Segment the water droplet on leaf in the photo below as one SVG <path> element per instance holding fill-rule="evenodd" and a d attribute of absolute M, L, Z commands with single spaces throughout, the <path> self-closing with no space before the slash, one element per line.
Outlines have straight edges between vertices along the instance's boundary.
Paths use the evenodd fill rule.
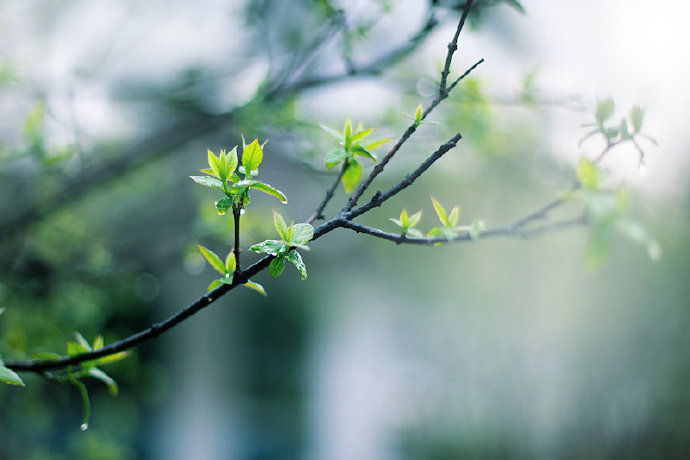
<path fill-rule="evenodd" d="M 81 431 L 85 431 L 88 430 L 89 426 L 87 423 L 83 423 L 80 427 Z"/>

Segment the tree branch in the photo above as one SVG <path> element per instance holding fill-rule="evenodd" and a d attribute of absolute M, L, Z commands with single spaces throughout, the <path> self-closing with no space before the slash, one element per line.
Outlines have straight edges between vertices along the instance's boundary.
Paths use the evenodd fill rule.
<path fill-rule="evenodd" d="M 359 199 L 377 176 L 382 172 L 388 163 L 399 150 L 402 146 L 412 135 L 419 125 L 415 121 L 410 125 L 392 148 L 377 164 L 367 178 L 360 185 L 354 194 L 352 195 L 347 204 L 343 209 L 344 212 L 351 210 L 357 203 Z M 421 122 L 444 100 L 450 95 L 450 89 L 443 95 L 437 96 L 423 112 Z M 454 88 L 457 83 L 468 75 L 482 63 L 485 62 L 483 58 L 474 64 L 460 76 L 452 86 Z"/>
<path fill-rule="evenodd" d="M 307 219 L 306 223 L 311 223 L 318 219 L 323 219 L 324 217 L 322 214 L 325 208 L 328 203 L 332 198 L 337 187 L 345 172 L 346 168 L 342 165 L 339 173 L 336 178 L 334 182 L 329 188 L 320 204 L 317 207 L 312 215 Z"/>
<path fill-rule="evenodd" d="M 384 193 L 376 193 L 370 201 L 348 212 L 343 213 L 347 219 L 351 219 L 367 212 L 373 208 L 379 206 L 384 202 L 411 185 L 434 163 L 450 150 L 455 147 L 457 143 L 463 136 L 459 133 L 442 145 L 419 166 L 411 173 Z"/>
<path fill-rule="evenodd" d="M 445 98 L 449 91 L 446 87 L 447 83 L 447 79 L 450 73 L 450 68 L 452 61 L 453 54 L 458 49 L 457 43 L 461 32 L 464 26 L 467 17 L 472 6 L 473 0 L 466 1 L 466 3 L 460 20 L 454 36 L 452 40 L 448 45 L 448 52 L 446 58 L 444 67 L 441 73 L 441 81 L 439 87 L 439 98 Z"/>
<path fill-rule="evenodd" d="M 110 181 L 117 178 L 141 165 L 181 146 L 199 136 L 211 133 L 235 119 L 242 109 L 260 100 L 278 98 L 282 95 L 293 95 L 307 89 L 336 83 L 346 79 L 360 75 L 374 75 L 402 60 L 419 47 L 438 23 L 430 11 L 428 19 L 420 30 L 407 41 L 369 64 L 359 68 L 352 72 L 347 70 L 340 73 L 328 76 L 305 78 L 290 84 L 266 85 L 265 91 L 243 106 L 239 106 L 221 115 L 199 113 L 191 117 L 174 123 L 154 134 L 124 149 L 117 159 L 112 161 L 104 161 L 82 172 L 79 176 L 66 180 L 64 185 L 52 195 L 29 206 L 24 206 L 10 218 L 0 223 L 0 238 L 7 239 L 25 231 L 34 223 L 81 199 Z M 292 66 L 294 72 L 300 72 L 302 65 Z M 308 59 L 313 55 L 312 50 L 304 56 Z M 279 78 L 283 81 L 290 78 L 283 75 Z"/>

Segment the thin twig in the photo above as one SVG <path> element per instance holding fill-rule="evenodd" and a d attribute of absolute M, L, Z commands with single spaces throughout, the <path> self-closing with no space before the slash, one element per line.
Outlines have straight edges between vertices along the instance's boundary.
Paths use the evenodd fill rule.
<path fill-rule="evenodd" d="M 347 205 L 343 208 L 342 212 L 347 212 L 356 206 L 358 200 L 369 187 L 375 178 L 383 171 L 386 166 L 403 145 L 412 135 L 416 130 L 418 126 L 418 122 L 413 122 L 405 131 L 395 144 L 384 157 L 380 160 L 366 179 L 360 184 L 358 188 L 348 201 Z M 448 97 L 450 90 L 443 95 L 438 95 L 422 113 L 421 122 L 444 100 Z M 474 64 L 457 79 L 453 87 L 462 79 L 468 75 L 482 63 L 485 62 L 483 58 Z"/>
<path fill-rule="evenodd" d="M 344 174 L 346 169 L 343 164 L 333 184 L 330 186 L 321 202 L 317 207 L 313 214 L 307 219 L 306 223 L 311 223 L 318 219 L 324 219 L 323 212 L 325 208 L 328 203 L 332 198 L 337 187 Z"/>
<path fill-rule="evenodd" d="M 379 206 L 384 202 L 411 185 L 419 177 L 435 162 L 451 149 L 455 147 L 457 143 L 463 136 L 458 133 L 443 144 L 418 167 L 411 173 L 384 193 L 376 193 L 370 201 L 344 214 L 349 219 L 356 217 L 367 212 L 373 208 Z"/>
<path fill-rule="evenodd" d="M 399 244 L 422 245 L 426 246 L 481 239 L 490 237 L 505 236 L 510 236 L 523 238 L 532 237 L 545 232 L 577 227 L 587 224 L 587 220 L 585 215 L 578 218 L 562 220 L 543 224 L 539 226 L 525 230 L 519 229 L 514 225 L 492 228 L 480 231 L 474 236 L 468 231 L 463 231 L 453 238 L 416 238 L 405 235 L 391 233 L 375 228 L 363 225 L 347 220 L 343 221 L 341 226 L 352 230 L 358 233 L 362 233 Z"/>
<path fill-rule="evenodd" d="M 448 52 L 446 58 L 444 67 L 441 73 L 441 81 L 439 87 L 439 97 L 447 97 L 448 91 L 446 87 L 447 83 L 447 79 L 450 73 L 450 68 L 452 61 L 453 54 L 458 49 L 457 43 L 461 32 L 464 26 L 467 17 L 471 8 L 473 0 L 466 1 L 466 3 L 460 20 L 454 36 L 452 40 L 448 45 Z"/>

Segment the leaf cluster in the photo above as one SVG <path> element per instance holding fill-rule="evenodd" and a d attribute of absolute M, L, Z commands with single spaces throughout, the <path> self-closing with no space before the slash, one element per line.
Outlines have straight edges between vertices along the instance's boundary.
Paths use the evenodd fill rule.
<path fill-rule="evenodd" d="M 257 138 L 247 146 L 243 138 L 242 165 L 238 164 L 237 146 L 228 152 L 222 149 L 217 157 L 210 149 L 207 153 L 209 168 L 201 170 L 207 176 L 189 176 L 192 180 L 201 185 L 222 191 L 226 196 L 215 203 L 218 214 L 223 216 L 231 208 L 241 208 L 246 206 L 250 203 L 249 190 L 254 189 L 278 198 L 283 204 L 287 203 L 287 198 L 284 193 L 269 184 L 253 179 L 259 172 L 259 167 L 263 160 L 263 145 L 259 144 Z M 244 175 L 242 179 L 237 173 Z"/>
<path fill-rule="evenodd" d="M 469 226 L 458 226 L 460 213 L 460 209 L 457 205 L 448 213 L 444 207 L 433 197 L 430 197 L 436 214 L 442 226 L 433 227 L 426 235 L 427 238 L 444 238 L 449 241 L 455 239 L 463 232 L 467 232 L 472 239 L 476 239 L 485 227 L 484 222 L 480 220 L 476 220 Z M 403 209 L 398 219 L 391 218 L 390 220 L 400 227 L 402 236 L 410 236 L 416 238 L 424 238 L 424 235 L 418 230 L 414 228 L 420 221 L 422 212 L 421 210 L 411 216 Z"/>
<path fill-rule="evenodd" d="M 590 226 L 590 231 L 585 259 L 586 268 L 592 270 L 600 266 L 608 257 L 614 233 L 618 232 L 638 244 L 645 246 L 650 257 L 654 260 L 660 256 L 660 248 L 658 243 L 637 223 L 626 218 L 625 214 L 628 204 L 628 189 L 623 185 L 613 188 L 607 188 L 604 183 L 609 172 L 601 168 L 592 161 L 583 157 L 578 164 L 577 175 L 580 187 L 566 194 L 567 199 L 581 202 L 585 205 Z"/>
<path fill-rule="evenodd" d="M 288 227 L 283 217 L 278 213 L 274 211 L 273 216 L 274 226 L 282 240 L 266 240 L 250 247 L 250 250 L 259 253 L 271 254 L 274 258 L 269 265 L 269 274 L 273 277 L 278 277 L 284 270 L 286 261 L 292 263 L 299 272 L 302 280 L 307 279 L 307 274 L 306 267 L 302 259 L 301 255 L 296 248 L 307 250 L 309 249 L 306 243 L 312 239 L 314 235 L 314 229 L 309 223 L 297 223 L 291 222 Z"/>
<path fill-rule="evenodd" d="M 635 105 L 629 110 L 628 117 L 621 118 L 619 122 L 612 124 L 611 121 L 615 112 L 615 102 L 610 97 L 602 100 L 598 101 L 594 114 L 595 122 L 582 125 L 585 127 L 591 127 L 592 129 L 584 135 L 580 141 L 580 145 L 589 138 L 596 135 L 602 135 L 606 140 L 609 146 L 618 143 L 628 141 L 633 143 L 640 155 L 640 163 L 642 164 L 644 160 L 644 152 L 636 139 L 640 137 L 644 138 L 656 145 L 655 139 L 641 132 L 644 120 L 645 110 L 640 105 Z"/>
<path fill-rule="evenodd" d="M 224 261 L 216 254 L 212 251 L 201 245 L 198 245 L 199 250 L 202 255 L 214 269 L 221 273 L 221 277 L 211 282 L 206 291 L 210 291 L 224 284 L 232 284 L 233 280 L 233 276 L 236 269 L 236 257 L 234 251 L 232 250 L 228 253 Z M 248 280 L 243 286 L 256 291 L 263 295 L 266 295 L 266 291 L 261 284 Z"/>
<path fill-rule="evenodd" d="M 369 159 L 373 162 L 378 161 L 371 151 L 383 145 L 391 140 L 390 138 L 384 139 L 363 145 L 362 141 L 373 132 L 374 128 L 364 129 L 360 123 L 354 131 L 351 119 L 347 119 L 344 126 L 342 133 L 323 125 L 320 127 L 340 143 L 341 148 L 329 152 L 326 156 L 326 169 L 330 169 L 339 164 L 342 164 L 343 172 L 341 180 L 347 193 L 351 193 L 361 178 L 362 174 L 362 166 L 359 162 L 357 157 L 364 157 Z"/>

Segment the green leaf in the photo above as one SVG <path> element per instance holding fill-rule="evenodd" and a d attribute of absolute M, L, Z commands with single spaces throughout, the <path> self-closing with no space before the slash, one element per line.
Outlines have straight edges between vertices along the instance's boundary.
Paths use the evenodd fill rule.
<path fill-rule="evenodd" d="M 442 236 L 442 234 L 441 227 L 434 227 L 427 233 L 427 237 L 433 238 Z"/>
<path fill-rule="evenodd" d="M 95 365 L 99 366 L 115 362 L 120 361 L 130 356 L 131 352 L 129 351 L 122 351 L 116 353 L 99 358 L 94 361 Z"/>
<path fill-rule="evenodd" d="M 441 223 L 445 226 L 449 226 L 449 222 L 447 214 L 445 210 L 441 204 L 432 196 L 431 198 L 433 206 L 437 215 L 438 216 Z"/>
<path fill-rule="evenodd" d="M 257 181 L 249 187 L 251 188 L 266 193 L 273 196 L 277 198 L 284 204 L 288 204 L 288 199 L 284 193 L 268 184 L 261 182 Z"/>
<path fill-rule="evenodd" d="M 249 280 L 243 285 L 246 287 L 255 291 L 264 296 L 268 296 L 265 290 L 261 284 Z"/>
<path fill-rule="evenodd" d="M 610 246 L 612 234 L 612 229 L 610 223 L 606 222 L 596 222 L 592 227 L 590 231 L 588 243 L 586 251 L 586 257 L 585 261 L 587 270 L 593 270 L 599 267 L 606 259 L 610 251 Z"/>
<path fill-rule="evenodd" d="M 422 211 L 421 210 L 414 214 L 409 217 L 409 227 L 413 227 L 417 225 L 418 224 L 420 220 L 422 215 Z"/>
<path fill-rule="evenodd" d="M 82 346 L 88 351 L 92 350 L 91 346 L 88 342 L 79 332 L 75 331 L 75 337 L 78 343 Z"/>
<path fill-rule="evenodd" d="M 342 177 L 342 182 L 345 188 L 346 193 L 351 193 L 359 181 L 362 175 L 362 168 L 360 164 L 356 161 L 351 161 L 348 165 Z"/>
<path fill-rule="evenodd" d="M 404 209 L 401 211 L 399 223 L 400 221 L 400 225 L 405 231 L 410 226 L 409 221 L 409 217 L 407 211 Z"/>
<path fill-rule="evenodd" d="M 23 381 L 18 374 L 9 368 L 5 367 L 4 362 L 0 358 L 0 381 L 8 384 L 20 386 L 25 386 Z"/>
<path fill-rule="evenodd" d="M 454 206 L 448 218 L 448 226 L 449 228 L 453 228 L 458 225 L 457 224 L 459 217 L 460 210 L 458 206 Z"/>
<path fill-rule="evenodd" d="M 223 284 L 218 280 L 213 280 L 209 285 L 207 289 L 207 292 L 209 292 L 217 288 Z"/>
<path fill-rule="evenodd" d="M 350 140 L 352 145 L 353 144 L 367 137 L 374 129 L 373 127 L 367 130 L 359 131 L 352 136 L 351 140 Z"/>
<path fill-rule="evenodd" d="M 519 12 L 523 14 L 527 14 L 524 8 L 520 2 L 516 0 L 506 0 L 506 4 L 507 3 Z"/>
<path fill-rule="evenodd" d="M 225 265 L 217 255 L 213 252 L 206 248 L 201 245 L 198 245 L 199 250 L 204 257 L 209 262 L 211 266 L 221 273 L 226 275 L 227 271 Z"/>
<path fill-rule="evenodd" d="M 231 151 L 227 153 L 226 162 L 226 167 L 227 177 L 232 180 L 232 175 L 233 176 L 238 164 L 237 147 L 236 145 Z"/>
<path fill-rule="evenodd" d="M 97 368 L 93 368 L 88 371 L 88 375 L 91 377 L 101 381 L 108 387 L 108 389 L 112 396 L 117 396 L 118 392 L 118 386 L 114 379 L 101 370 Z"/>
<path fill-rule="evenodd" d="M 420 239 L 424 237 L 424 236 L 419 230 L 412 228 L 408 228 L 406 232 L 405 233 L 410 236 L 414 238 L 418 238 Z"/>
<path fill-rule="evenodd" d="M 270 276 L 274 277 L 278 277 L 283 272 L 285 265 L 284 259 L 282 257 L 278 257 L 273 259 L 270 263 L 269 268 L 269 272 Z"/>
<path fill-rule="evenodd" d="M 235 271 L 236 267 L 236 256 L 234 250 L 232 250 L 227 254 L 225 262 L 226 274 L 231 274 Z"/>
<path fill-rule="evenodd" d="M 292 225 L 292 238 L 287 242 L 292 245 L 297 244 L 302 245 L 306 243 L 312 239 L 314 234 L 314 230 L 313 226 L 307 223 L 300 223 Z"/>
<path fill-rule="evenodd" d="M 306 267 L 304 263 L 300 254 L 296 250 L 292 250 L 286 256 L 287 260 L 291 262 L 297 269 L 300 273 L 301 279 L 303 280 L 307 279 L 307 274 Z"/>
<path fill-rule="evenodd" d="M 414 114 L 414 118 L 415 124 L 416 125 L 418 126 L 421 122 L 422 121 L 423 109 L 422 104 L 420 103 L 415 110 Z"/>
<path fill-rule="evenodd" d="M 644 117 L 644 109 L 638 105 L 634 105 L 630 111 L 629 118 L 633 129 L 633 133 L 636 134 L 640 132 L 643 123 Z"/>
<path fill-rule="evenodd" d="M 233 200 L 230 198 L 226 197 L 215 202 L 215 205 L 218 215 L 225 215 L 230 208 L 231 208 L 233 204 Z"/>
<path fill-rule="evenodd" d="M 217 280 L 222 284 L 226 284 L 231 285 L 233 282 L 233 276 L 230 272 L 223 277 L 222 277 Z"/>
<path fill-rule="evenodd" d="M 326 155 L 326 169 L 330 169 L 343 161 L 347 158 L 346 152 L 339 150 L 333 150 Z"/>
<path fill-rule="evenodd" d="M 367 145 L 364 147 L 368 150 L 373 150 L 393 140 L 393 138 L 385 138 Z"/>
<path fill-rule="evenodd" d="M 218 178 L 207 176 L 188 176 L 197 183 L 204 186 L 224 191 L 223 184 Z"/>
<path fill-rule="evenodd" d="M 262 242 L 255 244 L 250 247 L 250 250 L 259 253 L 267 253 L 273 255 L 277 255 L 283 252 L 287 249 L 287 245 L 281 241 L 271 240 L 266 240 Z"/>
<path fill-rule="evenodd" d="M 609 98 L 598 102 L 595 114 L 595 117 L 598 125 L 600 126 L 613 115 L 615 109 L 615 105 L 613 99 Z"/>
<path fill-rule="evenodd" d="M 283 218 L 279 213 L 273 211 L 273 220 L 274 226 L 280 236 L 284 241 L 288 242 L 290 239 L 290 231 Z"/>
<path fill-rule="evenodd" d="M 324 125 L 319 125 L 321 129 L 322 129 L 327 133 L 337 140 L 341 143 L 344 144 L 344 139 L 340 133 L 335 130 Z"/>
<path fill-rule="evenodd" d="M 242 164 L 244 168 L 246 177 L 248 178 L 254 176 L 263 159 L 263 151 L 256 138 L 252 143 L 245 147 L 242 156 Z"/>
<path fill-rule="evenodd" d="M 351 144 L 352 124 L 351 120 L 347 119 L 344 126 L 343 131 L 343 138 L 345 139 L 345 143 L 346 149 Z"/>
<path fill-rule="evenodd" d="M 94 340 L 93 344 L 92 345 L 92 350 L 96 350 L 102 348 L 104 344 L 104 340 L 102 335 L 98 335 Z"/>
<path fill-rule="evenodd" d="M 577 176 L 579 181 L 585 189 L 593 190 L 597 188 L 598 184 L 598 180 L 596 167 L 594 163 L 590 160 L 583 157 L 580 161 L 578 165 L 577 172 Z"/>
<path fill-rule="evenodd" d="M 210 149 L 207 149 L 207 153 L 208 163 L 213 173 L 213 175 L 220 179 L 222 179 L 220 168 L 221 170 L 220 159 L 216 157 Z"/>
<path fill-rule="evenodd" d="M 370 159 L 374 162 L 376 162 L 376 157 L 370 152 L 365 148 L 359 145 L 353 145 L 352 148 L 352 152 L 356 155 L 364 156 Z"/>
<path fill-rule="evenodd" d="M 81 344 L 74 342 L 69 341 L 71 342 L 67 342 L 67 354 L 70 356 L 74 356 L 79 355 L 85 353 L 87 353 L 89 350 Z"/>

